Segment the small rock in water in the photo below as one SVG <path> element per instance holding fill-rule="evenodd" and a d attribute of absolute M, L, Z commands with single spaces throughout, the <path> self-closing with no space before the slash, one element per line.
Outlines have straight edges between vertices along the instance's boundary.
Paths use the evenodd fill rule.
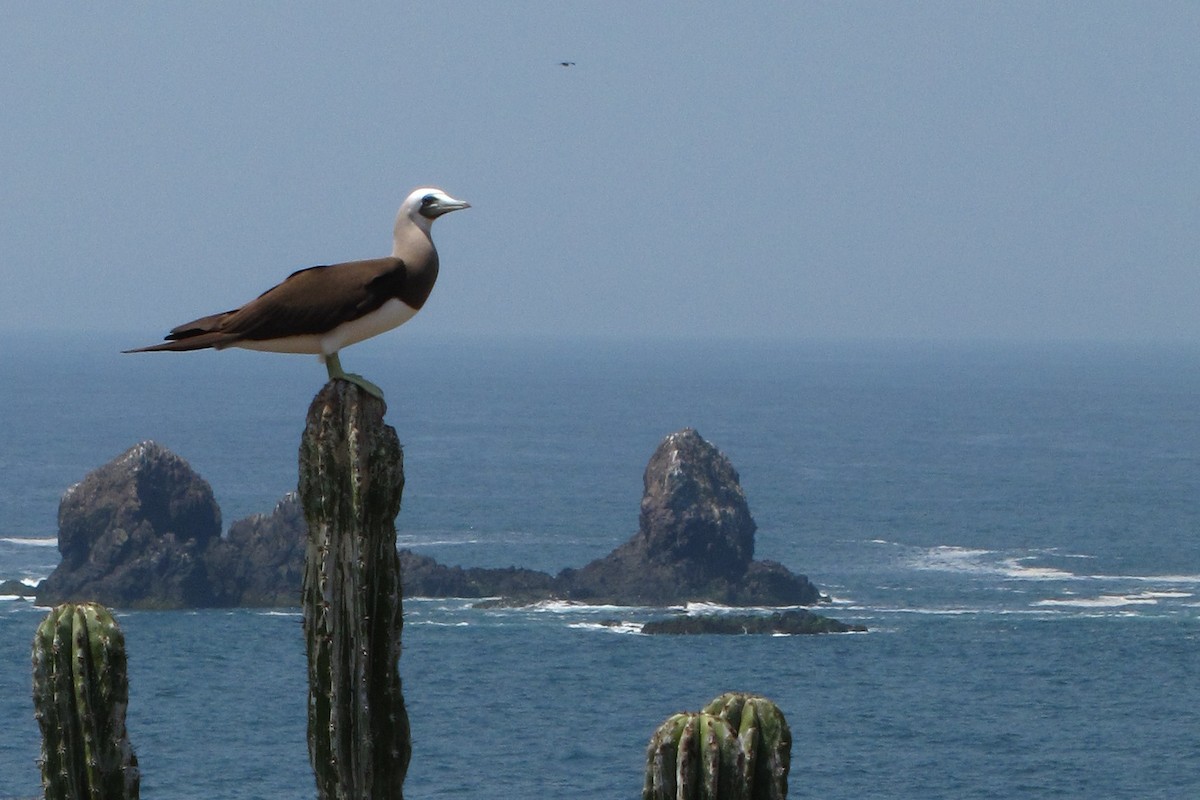
<path fill-rule="evenodd" d="M 830 633 L 863 632 L 867 630 L 865 626 L 845 623 L 806 611 L 798 609 L 764 615 L 730 615 L 726 614 L 680 615 L 669 619 L 647 622 L 641 632 L 648 634 L 676 634 L 680 635 L 711 634 L 773 634 L 788 635 Z"/>

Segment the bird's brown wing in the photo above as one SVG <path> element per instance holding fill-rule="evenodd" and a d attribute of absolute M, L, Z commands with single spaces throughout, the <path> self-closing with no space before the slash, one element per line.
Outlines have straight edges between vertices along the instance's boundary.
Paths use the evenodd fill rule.
<path fill-rule="evenodd" d="M 299 335 L 324 333 L 346 319 L 357 317 L 379 308 L 392 295 L 387 290 L 397 283 L 403 283 L 406 273 L 405 262 L 395 258 L 384 258 L 313 267 L 295 272 L 282 282 L 235 311 L 217 318 L 220 332 L 239 340 L 261 341 Z"/>
<path fill-rule="evenodd" d="M 126 352 L 165 350 L 188 350 L 229 347 L 240 341 L 262 341 L 299 335 L 324 333 L 348 318 L 353 318 L 377 309 L 388 299 L 397 295 L 407 282 L 408 271 L 403 261 L 395 258 L 381 258 L 301 269 L 240 308 L 200 318 L 173 328 L 161 344 Z"/>

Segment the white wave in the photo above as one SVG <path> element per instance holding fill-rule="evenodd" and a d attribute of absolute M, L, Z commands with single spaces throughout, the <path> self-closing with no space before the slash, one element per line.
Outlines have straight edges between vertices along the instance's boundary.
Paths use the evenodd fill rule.
<path fill-rule="evenodd" d="M 1158 605 L 1161 593 L 1148 593 L 1128 595 L 1102 595 L 1094 597 L 1076 597 L 1072 596 L 1056 598 L 1051 598 L 1035 601 L 1032 605 L 1040 607 L 1110 608 L 1115 608 L 1134 605 Z"/>
<path fill-rule="evenodd" d="M 877 608 L 873 610 L 879 613 L 909 614 L 937 616 L 960 616 L 984 613 L 987 609 L 977 608 L 949 607 L 943 608 L 911 608 L 897 607 L 895 608 Z"/>
<path fill-rule="evenodd" d="M 428 540 L 400 538 L 397 543 L 402 547 L 413 548 L 435 546 L 446 546 L 469 545 L 479 544 L 483 541 L 479 539 L 456 539 Z"/>
<path fill-rule="evenodd" d="M 456 611 L 470 608 L 477 604 L 489 601 L 496 601 L 503 600 L 502 596 L 480 597 L 441 597 L 405 596 L 402 601 L 406 604 L 423 605 L 442 604 L 436 609 L 443 611 Z"/>
<path fill-rule="evenodd" d="M 465 621 L 459 622 L 444 622 L 432 620 L 406 620 L 405 624 L 410 625 L 442 627 L 467 627 L 471 624 Z"/>
<path fill-rule="evenodd" d="M 681 608 L 689 615 L 700 615 L 711 614 L 732 613 L 739 610 L 729 606 L 710 602 L 688 602 Z"/>
<path fill-rule="evenodd" d="M 730 614 L 763 614 L 796 609 L 812 608 L 798 605 L 780 606 L 732 606 L 706 601 L 691 601 L 681 605 L 668 606 L 667 610 L 684 613 L 690 616 Z"/>
<path fill-rule="evenodd" d="M 1 537 L 0 542 L 18 545 L 38 547 L 56 547 L 58 543 L 57 537 Z"/>
<path fill-rule="evenodd" d="M 258 612 L 258 615 L 265 616 L 291 617 L 302 617 L 304 613 L 297 611 L 285 611 L 270 610 L 266 611 L 262 611 Z"/>
<path fill-rule="evenodd" d="M 642 635 L 642 624 L 638 623 L 623 621 L 610 624 L 587 622 L 580 622 L 570 623 L 568 627 L 577 629 L 602 631 L 625 635 Z"/>
<path fill-rule="evenodd" d="M 428 530 L 421 533 L 398 534 L 397 541 L 400 546 L 411 548 L 434 546 L 493 545 L 516 545 L 520 546 L 546 543 L 550 541 L 544 533 L 535 531 L 514 529 L 504 530 L 480 531 L 472 528 L 464 531 L 452 530 Z M 559 545 L 584 543 L 587 539 L 571 538 L 562 538 L 555 535 L 552 542 Z"/>
<path fill-rule="evenodd" d="M 404 596 L 404 603 L 424 604 L 454 602 L 460 603 L 462 607 L 469 607 L 474 604 L 491 600 L 499 600 L 504 599 L 500 596 L 482 597 L 446 597 Z"/>
<path fill-rule="evenodd" d="M 1049 567 L 1029 566 L 1021 562 L 1032 560 L 1035 556 L 1008 558 L 1001 562 L 999 571 L 1007 577 L 1026 580 L 1077 580 L 1080 576 L 1070 572 Z"/>
<path fill-rule="evenodd" d="M 927 607 L 857 605 L 838 609 L 844 612 L 853 612 L 859 615 L 891 615 L 944 616 L 949 617 L 979 615 L 1007 616 L 1011 615 L 1024 616 L 1042 614 L 1046 612 L 1023 608 L 1012 608 L 993 606 L 965 607 L 961 606 Z"/>
<path fill-rule="evenodd" d="M 1057 568 L 1033 565 L 1026 563 L 1045 556 L 1046 552 L 1022 555 L 1008 555 L 992 550 L 943 545 L 924 550 L 910 557 L 909 562 L 912 567 L 919 570 L 977 575 L 997 576 L 1017 580 L 1079 580 L 1081 576 Z"/>
<path fill-rule="evenodd" d="M 1200 584 L 1200 575 L 1131 575 L 1115 576 L 1093 575 L 1092 578 L 1099 580 L 1113 580 L 1148 583 L 1177 584 Z"/>
<path fill-rule="evenodd" d="M 480 601 L 473 599 L 463 599 L 455 604 L 447 603 L 443 602 L 432 609 L 437 612 L 454 613 L 461 613 L 467 611 L 473 610 L 476 605 Z"/>
<path fill-rule="evenodd" d="M 537 612 L 556 613 L 604 613 L 625 612 L 630 610 L 630 606 L 588 604 L 575 601 L 549 600 L 538 602 L 524 608 Z"/>
<path fill-rule="evenodd" d="M 909 559 L 913 567 L 920 570 L 974 573 L 995 571 L 992 567 L 983 564 L 982 559 L 987 556 L 993 555 L 995 551 L 943 545 L 925 550 Z"/>
<path fill-rule="evenodd" d="M 1051 557 L 1059 559 L 1094 560 L 1096 556 L 1077 553 L 1059 553 L 1053 548 L 1031 550 L 1019 555 L 978 548 L 943 545 L 916 551 L 908 556 L 907 561 L 912 568 L 923 571 L 955 573 L 967 575 L 994 576 L 1017 581 L 1055 581 L 1117 583 L 1128 582 L 1200 587 L 1200 575 L 1191 574 L 1141 575 L 1113 575 L 1093 573 L 1077 573 L 1057 567 L 1038 564 L 1039 560 Z"/>

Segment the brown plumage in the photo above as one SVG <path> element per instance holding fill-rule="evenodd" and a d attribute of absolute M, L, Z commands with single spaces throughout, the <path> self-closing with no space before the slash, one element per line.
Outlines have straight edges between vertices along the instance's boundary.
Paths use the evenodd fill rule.
<path fill-rule="evenodd" d="M 413 190 L 399 209 L 394 230 L 392 256 L 302 269 L 239 308 L 199 318 L 173 328 L 162 343 L 124 352 L 181 351 L 235 347 L 265 351 L 319 354 L 325 361 L 331 378 L 353 378 L 367 389 L 367 382 L 342 372 L 337 354 L 340 349 L 405 323 L 423 307 L 438 277 L 439 260 L 429 232 L 434 218 L 470 206 L 435 188 Z"/>

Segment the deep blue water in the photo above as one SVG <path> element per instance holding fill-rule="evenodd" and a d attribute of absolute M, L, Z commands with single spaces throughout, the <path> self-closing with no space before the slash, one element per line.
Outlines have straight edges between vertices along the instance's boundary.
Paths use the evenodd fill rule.
<path fill-rule="evenodd" d="M 737 467 L 759 528 L 757 552 L 807 574 L 835 599 L 825 614 L 869 625 L 868 634 L 815 637 L 644 637 L 599 622 L 644 620 L 649 610 L 553 606 L 482 612 L 461 601 L 409 600 L 401 667 L 415 737 L 408 796 L 527 799 L 560 796 L 633 799 L 640 790 L 644 747 L 661 719 L 732 689 L 762 692 L 781 705 L 793 729 L 792 796 L 827 798 L 1176 798 L 1200 796 L 1200 367 L 1200 350 L 1177 347 L 676 343 L 651 344 L 433 341 L 401 332 L 347 351 L 342 361 L 382 385 L 405 450 L 407 486 L 398 528 L 401 542 L 450 563 L 559 570 L 605 554 L 635 531 L 642 469 L 662 436 L 689 424 L 724 451 Z M 58 559 L 52 542 L 58 498 L 67 486 L 139 440 L 153 438 L 179 453 L 212 483 L 227 522 L 269 508 L 295 483 L 295 457 L 305 411 L 324 374 L 314 359 L 246 353 L 116 355 L 141 339 L 42 337 L 7 343 L 0 364 L 0 579 L 44 577 Z M 304 654 L 298 612 L 238 611 L 123 613 L 131 676 L 130 732 L 143 768 L 143 795 L 157 799 L 313 797 L 305 740 Z M 18 600 L 0 602 L 0 798 L 36 796 L 38 735 L 30 703 L 29 643 L 44 611 Z"/>

